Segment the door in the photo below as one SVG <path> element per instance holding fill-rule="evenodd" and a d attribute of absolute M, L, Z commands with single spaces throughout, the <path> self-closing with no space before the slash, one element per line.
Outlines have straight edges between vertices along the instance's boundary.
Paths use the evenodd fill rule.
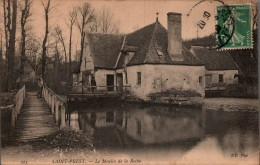
<path fill-rule="evenodd" d="M 208 88 L 209 88 L 209 87 L 212 82 L 212 74 L 206 74 L 205 77 L 205 87 Z"/>
<path fill-rule="evenodd" d="M 117 76 L 117 83 L 118 89 L 119 91 L 123 91 L 123 77 L 122 73 L 118 73 Z"/>
<path fill-rule="evenodd" d="M 114 91 L 114 75 L 109 75 L 108 73 L 107 78 L 107 87 L 108 85 L 107 90 L 110 91 Z"/>

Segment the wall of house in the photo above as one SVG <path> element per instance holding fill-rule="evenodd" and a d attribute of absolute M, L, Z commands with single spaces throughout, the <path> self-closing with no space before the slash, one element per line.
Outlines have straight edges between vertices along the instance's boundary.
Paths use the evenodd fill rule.
<path fill-rule="evenodd" d="M 116 86 L 116 79 L 115 72 L 114 70 L 98 69 L 95 72 L 95 78 L 97 86 L 107 86 L 107 75 L 109 74 L 114 75 L 114 86 Z M 98 90 L 104 90 L 107 88 L 103 87 L 99 87 L 101 88 L 98 88 Z"/>
<path fill-rule="evenodd" d="M 155 65 L 147 64 L 145 65 L 131 66 L 127 68 L 127 72 L 128 82 L 131 86 L 131 91 L 137 96 L 145 100 L 150 99 L 146 96 L 152 93 L 161 92 L 174 88 L 174 89 L 185 90 L 195 91 L 199 93 L 204 97 L 205 91 L 204 93 L 205 81 L 205 66 L 196 66 L 174 65 Z M 141 85 L 137 85 L 137 72 L 141 72 Z M 202 80 L 203 81 L 199 82 L 199 76 L 202 76 Z"/>
<path fill-rule="evenodd" d="M 94 70 L 94 64 L 91 57 L 91 52 L 88 39 L 86 37 L 86 42 L 84 46 L 82 60 L 81 58 L 80 72 L 79 76 L 78 81 L 82 81 L 83 72 L 87 70 Z"/>
<path fill-rule="evenodd" d="M 212 76 L 212 82 L 210 83 L 219 83 L 219 74 L 223 74 L 223 83 L 231 84 L 238 83 L 238 78 L 234 78 L 235 74 L 238 74 L 238 70 L 224 70 L 212 71 L 206 70 L 206 74 L 211 74 Z"/>

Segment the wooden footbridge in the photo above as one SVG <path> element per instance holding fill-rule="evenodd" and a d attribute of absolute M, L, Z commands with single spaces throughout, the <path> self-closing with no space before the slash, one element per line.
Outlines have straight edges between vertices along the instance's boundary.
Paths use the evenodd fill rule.
<path fill-rule="evenodd" d="M 36 92 L 26 92 L 26 96 L 24 100 L 24 104 L 22 108 L 21 109 L 21 114 L 19 115 L 17 123 L 15 129 L 15 135 L 19 141 L 24 141 L 31 140 L 45 136 L 55 132 L 59 129 L 58 128 L 48 107 L 43 98 L 38 98 L 38 93 Z"/>
<path fill-rule="evenodd" d="M 65 120 L 67 114 L 66 110 L 67 106 L 67 101 L 71 99 L 76 99 L 80 98 L 84 99 L 87 98 L 114 97 L 118 97 L 125 92 L 128 87 L 104 86 L 98 86 L 90 88 L 81 87 L 81 92 L 73 92 L 68 94 L 67 97 L 62 97 L 54 93 L 47 85 L 43 83 L 42 93 L 42 97 L 39 97 L 39 93 L 36 91 L 26 92 L 25 85 L 20 89 L 15 96 L 14 105 L 10 105 L 6 108 L 10 108 L 11 112 L 11 127 L 10 129 L 11 135 L 15 135 L 15 139 L 19 141 L 27 141 L 32 140 L 43 137 L 43 136 L 47 136 L 66 126 Z"/>
<path fill-rule="evenodd" d="M 23 142 L 24 141 L 28 141 L 47 136 L 55 132 L 61 128 L 65 127 L 65 118 L 66 112 L 65 114 L 66 102 L 60 96 L 56 94 L 51 90 L 44 84 L 42 92 L 42 97 L 40 97 L 37 91 L 32 92 L 26 91 L 25 86 L 20 89 L 15 96 L 15 104 L 7 107 L 12 111 L 11 116 L 11 129 L 10 127 L 12 137 L 15 140 Z"/>

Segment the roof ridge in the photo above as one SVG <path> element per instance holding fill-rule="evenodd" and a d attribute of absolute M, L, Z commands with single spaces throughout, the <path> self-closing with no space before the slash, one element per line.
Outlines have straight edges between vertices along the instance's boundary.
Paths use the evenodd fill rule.
<path fill-rule="evenodd" d="M 140 31 L 149 26 L 157 23 L 157 22 L 156 22 L 149 24 L 143 27 L 132 32 L 126 33 L 126 35 L 129 35 L 137 32 Z M 159 23 L 159 20 L 158 22 Z"/>
<path fill-rule="evenodd" d="M 115 65 L 114 68 L 116 68 L 121 57 L 122 52 L 120 51 Z M 122 43 L 121 49 L 123 49 L 124 45 L 125 45 L 125 41 L 127 36 L 125 34 L 124 39 Z"/>
<path fill-rule="evenodd" d="M 151 47 L 154 36 L 156 28 L 157 28 L 157 22 L 156 20 L 155 25 L 152 35 L 151 39 L 148 50 L 146 54 L 146 55 L 145 59 L 143 63 L 145 63 L 147 59 L 147 57 L 149 53 L 149 51 Z M 158 22 L 159 24 L 159 21 Z"/>
<path fill-rule="evenodd" d="M 99 34 L 104 35 L 102 34 L 107 35 L 111 35 L 124 36 L 127 34 L 123 33 L 110 33 L 96 32 L 87 32 L 87 34 Z"/>

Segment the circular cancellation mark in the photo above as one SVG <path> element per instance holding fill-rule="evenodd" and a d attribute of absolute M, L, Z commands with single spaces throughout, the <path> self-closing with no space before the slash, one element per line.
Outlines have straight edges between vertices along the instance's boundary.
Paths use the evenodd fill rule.
<path fill-rule="evenodd" d="M 201 30 L 204 30 L 208 23 L 209 18 L 211 18 L 215 14 L 214 18 L 216 22 L 215 26 L 216 40 L 216 49 L 219 49 L 226 45 L 231 39 L 234 33 L 235 29 L 235 21 L 231 11 L 230 7 L 220 0 L 201 0 L 192 7 L 187 15 L 189 18 L 189 16 L 199 14 L 197 13 L 191 13 L 195 10 L 194 9 L 206 3 L 213 3 L 214 6 L 216 11 L 213 11 L 217 14 L 212 13 L 212 11 L 206 11 L 208 10 L 203 11 L 201 16 L 199 16 L 196 27 Z"/>

